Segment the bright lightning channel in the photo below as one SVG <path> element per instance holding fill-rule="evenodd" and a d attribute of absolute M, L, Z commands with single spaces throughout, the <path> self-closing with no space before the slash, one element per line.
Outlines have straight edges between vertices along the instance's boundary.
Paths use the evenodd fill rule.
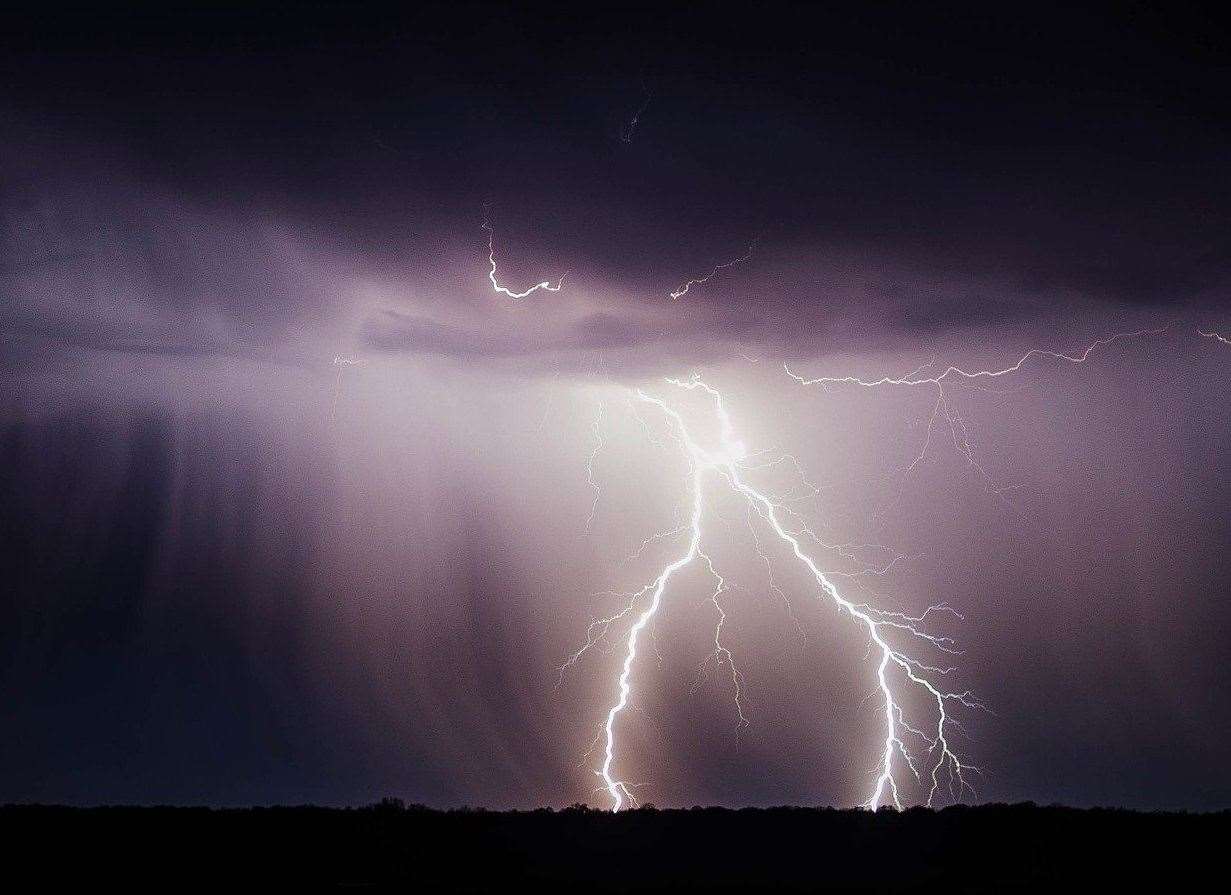
<path fill-rule="evenodd" d="M 1214 331 L 1206 331 L 1198 330 L 1199 335 L 1205 338 L 1212 339 L 1227 345 L 1231 345 L 1231 338 Z"/>
<path fill-rule="evenodd" d="M 542 291 L 555 293 L 561 290 L 567 271 L 559 277 L 554 286 L 548 281 L 542 281 L 521 292 L 514 291 L 500 284 L 497 278 L 497 264 L 494 253 L 494 231 L 489 222 L 485 220 L 482 228 L 488 232 L 489 252 L 489 270 L 488 277 L 494 291 L 515 300 L 523 299 L 538 291 Z"/>
<path fill-rule="evenodd" d="M 936 685 L 935 681 L 956 669 L 923 662 L 893 645 L 888 638 L 892 631 L 955 656 L 950 639 L 926 632 L 923 627 L 930 615 L 955 612 L 943 604 L 930 607 L 918 617 L 882 610 L 846 598 L 801 544 L 801 532 L 791 531 L 783 521 L 784 506 L 744 481 L 740 470 L 747 469 L 745 448 L 737 438 L 720 393 L 696 376 L 689 380 L 667 379 L 668 384 L 689 391 L 701 391 L 711 398 L 721 430 L 721 447 L 714 452 L 695 441 L 681 413 L 662 399 L 637 390 L 637 398 L 659 409 L 668 419 L 687 464 L 691 503 L 688 545 L 682 554 L 666 565 L 649 585 L 631 596 L 624 610 L 597 623 L 602 630 L 631 613 L 636 603 L 648 594 L 649 600 L 628 630 L 617 688 L 617 698 L 608 711 L 600 736 L 604 739 L 603 760 L 599 774 L 616 812 L 634 801 L 629 785 L 616 775 L 617 731 L 619 719 L 629 703 L 641 635 L 657 614 L 672 575 L 701 558 L 717 583 L 712 600 L 719 613 L 712 656 L 731 668 L 740 725 L 747 724 L 741 700 L 742 678 L 720 636 L 726 616 L 718 599 L 727 586 L 703 548 L 706 480 L 714 476 L 739 496 L 810 572 L 823 596 L 858 623 L 880 654 L 875 677 L 883 701 L 885 738 L 879 753 L 877 779 L 864 805 L 871 809 L 887 803 L 902 807 L 894 763 L 897 756 L 921 783 L 921 762 L 907 744 L 907 736 L 923 743 L 931 757 L 929 805 L 946 784 L 951 794 L 970 789 L 965 773 L 979 770 L 963 761 L 949 744 L 953 707 L 981 708 L 968 691 L 953 692 Z M 934 733 L 921 730 L 907 721 L 896 687 L 915 688 L 936 706 Z M 593 624 L 585 645 L 572 656 L 566 666 L 575 663 L 596 641 Z M 895 683 L 894 672 L 903 679 Z"/>

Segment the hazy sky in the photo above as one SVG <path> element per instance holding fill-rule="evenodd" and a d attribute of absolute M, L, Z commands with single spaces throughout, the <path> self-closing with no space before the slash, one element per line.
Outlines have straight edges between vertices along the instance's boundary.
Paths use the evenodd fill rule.
<path fill-rule="evenodd" d="M 962 712 L 956 737 L 980 799 L 1213 809 L 1231 801 L 1229 560 L 1231 347 L 1198 331 L 1231 332 L 1226 25 L 1198 9 L 1109 17 L 1072 11 L 991 18 L 977 7 L 823 14 L 802 6 L 603 7 L 519 13 L 459 4 L 357 15 L 345 4 L 19 13 L 0 46 L 0 623 L 0 802 L 356 803 L 388 795 L 440 805 L 607 804 L 591 746 L 615 694 L 626 621 L 560 676 L 591 622 L 618 609 L 687 546 L 673 531 L 689 512 L 688 471 L 666 417 L 636 392 L 670 400 L 708 446 L 720 437 L 710 403 L 662 381 L 696 372 L 722 391 L 756 485 L 781 495 L 822 541 L 816 558 L 856 599 L 910 614 L 943 602 L 962 616 L 935 620 L 962 651 L 952 678 L 990 710 Z M 717 479 L 708 491 L 704 525 L 713 562 L 728 581 L 723 638 L 741 672 L 741 728 L 728 669 L 699 667 L 714 647 L 713 583 L 696 562 L 673 579 L 639 657 L 630 709 L 620 720 L 620 770 L 640 798 L 663 804 L 859 804 L 876 776 L 882 719 L 868 639 Z M 935 416 L 935 387 L 802 386 L 786 374 L 876 379 L 922 366 L 1002 369 L 1033 347 L 1076 353 L 1106 335 L 1150 330 L 1097 348 L 1082 365 L 1036 356 L 1010 377 L 945 388 L 950 416 Z M 502 286 L 564 285 L 514 301 L 491 288 L 487 221 Z M 671 292 L 740 257 L 677 300 Z"/>

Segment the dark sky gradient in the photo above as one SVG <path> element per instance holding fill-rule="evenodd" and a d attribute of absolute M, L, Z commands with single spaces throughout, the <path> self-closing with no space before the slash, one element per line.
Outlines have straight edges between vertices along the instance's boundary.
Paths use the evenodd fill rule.
<path fill-rule="evenodd" d="M 628 388 L 698 369 L 724 390 L 749 445 L 790 451 L 825 489 L 810 510 L 839 541 L 886 543 L 914 557 L 876 586 L 894 606 L 956 605 L 964 675 L 995 713 L 963 719 L 982 798 L 1205 808 L 1231 803 L 1229 595 L 1231 348 L 1196 333 L 1231 330 L 1231 61 L 1227 21 L 1201 4 L 990 13 L 988 6 L 592 5 L 570 9 L 247 4 L 29 7 L 12 15 L 0 40 L 0 651 L 0 801 L 353 803 L 389 794 L 436 804 L 602 804 L 583 756 L 610 696 L 615 653 L 598 652 L 557 687 L 556 668 L 613 602 L 595 593 L 640 587 L 670 551 L 623 562 L 645 537 L 672 524 L 681 472 L 651 446 L 628 408 Z M 737 741 L 720 682 L 691 686 L 710 631 L 702 576 L 680 579 L 628 736 L 627 770 L 659 804 L 856 803 L 864 796 L 876 738 L 863 642 L 823 607 L 804 610 L 798 637 L 729 507 L 716 507 L 715 534 L 739 590 L 730 610 L 753 716 Z M 1080 368 L 1042 359 L 997 390 L 954 392 L 980 460 L 1009 491 L 995 496 L 943 436 L 910 475 L 901 474 L 923 443 L 935 393 L 803 389 L 781 373 L 782 361 L 815 375 L 899 375 L 933 356 L 964 366 L 1008 365 L 1030 346 L 1076 351 L 1102 335 L 1160 327 L 1167 331 L 1115 342 Z M 521 287 L 568 272 L 564 289 L 510 303 L 487 283 L 486 207 L 503 280 Z M 605 444 L 594 466 L 602 491 L 593 531 L 582 532 L 593 495 L 585 473 L 599 401 Z M 670 290 L 749 250 L 753 257 L 673 303 Z M 781 556 L 779 582 L 803 608 L 812 593 Z"/>

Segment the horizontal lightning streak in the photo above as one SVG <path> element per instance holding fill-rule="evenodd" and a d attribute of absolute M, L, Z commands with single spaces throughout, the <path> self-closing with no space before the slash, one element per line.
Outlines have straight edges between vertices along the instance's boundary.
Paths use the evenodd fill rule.
<path fill-rule="evenodd" d="M 919 375 L 930 363 L 903 377 L 886 376 L 875 380 L 866 380 L 851 376 L 806 378 L 793 372 L 787 364 L 783 364 L 786 374 L 804 386 L 849 384 L 872 388 L 886 385 L 899 386 L 940 385 L 950 377 L 971 380 L 999 378 L 1018 371 L 1033 357 L 1049 357 L 1076 365 L 1085 363 L 1095 350 L 1121 340 L 1166 332 L 1170 327 L 1161 328 L 1120 333 L 1094 341 L 1078 354 L 1071 354 L 1045 349 L 1030 349 L 1014 363 L 1002 369 L 967 371 L 955 366 L 949 366 L 941 374 L 930 376 Z"/>
<path fill-rule="evenodd" d="M 935 357 L 903 377 L 886 376 L 870 380 L 852 376 L 841 376 L 808 378 L 793 372 L 785 362 L 782 367 L 788 376 L 803 386 L 820 386 L 823 390 L 829 386 L 850 385 L 866 388 L 931 386 L 935 388 L 937 397 L 928 425 L 924 442 L 919 452 L 903 472 L 911 472 L 922 462 L 930 446 L 938 419 L 943 418 L 947 424 L 953 446 L 984 481 L 989 491 L 1002 499 L 1013 487 L 999 484 L 975 456 L 975 449 L 965 420 L 951 404 L 945 389 L 946 381 L 954 381 L 968 384 L 983 380 L 997 380 L 1019 371 L 1033 358 L 1052 358 L 1075 366 L 1085 364 L 1097 350 L 1122 340 L 1167 332 L 1170 326 L 1118 333 L 1091 342 L 1082 351 L 1073 354 L 1047 349 L 1030 349 L 1010 365 L 996 369 L 967 370 L 951 365 L 938 374 L 924 375 L 924 371 L 935 365 Z"/>

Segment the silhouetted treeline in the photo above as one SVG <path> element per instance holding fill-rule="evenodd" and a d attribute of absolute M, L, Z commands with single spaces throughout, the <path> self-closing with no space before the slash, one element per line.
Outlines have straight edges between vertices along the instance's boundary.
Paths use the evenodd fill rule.
<path fill-rule="evenodd" d="M 605 891 L 768 888 L 791 891 L 1031 891 L 1091 887 L 1092 892 L 1153 883 L 1171 890 L 1220 870 L 1231 831 L 1231 812 L 1196 814 L 1067 809 L 1026 804 L 875 812 L 801 808 L 656 810 L 648 808 L 616 814 L 576 806 L 558 811 L 496 812 L 473 809 L 438 811 L 389 799 L 365 808 L 276 807 L 247 809 L 15 806 L 0 807 L 7 879 L 104 881 L 177 887 L 201 884 L 401 884 L 416 890 L 488 891 L 529 884 L 533 891 Z"/>

